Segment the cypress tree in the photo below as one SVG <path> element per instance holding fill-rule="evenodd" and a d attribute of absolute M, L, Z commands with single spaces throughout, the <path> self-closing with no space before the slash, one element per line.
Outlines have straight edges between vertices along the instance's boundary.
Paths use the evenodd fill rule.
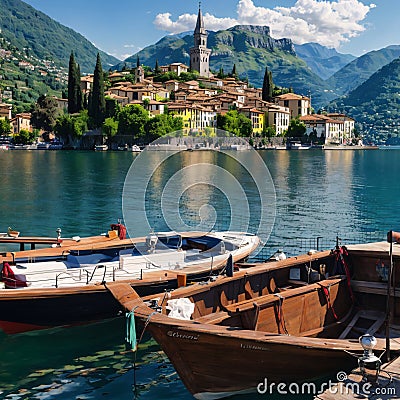
<path fill-rule="evenodd" d="M 77 109 L 76 83 L 76 65 L 73 52 L 71 52 L 69 62 L 68 85 L 68 113 L 75 113 Z"/>
<path fill-rule="evenodd" d="M 89 109 L 89 115 L 92 119 L 93 123 L 95 127 L 99 127 L 103 123 L 105 114 L 105 106 L 104 83 L 104 77 L 101 62 L 100 55 L 98 52 L 96 66 L 94 72 L 93 84 L 92 91 L 89 101 L 90 106 Z"/>
<path fill-rule="evenodd" d="M 140 66 L 140 62 L 139 57 L 137 54 L 137 58 L 136 67 L 139 68 Z"/>
<path fill-rule="evenodd" d="M 273 98 L 273 89 L 272 72 L 268 71 L 268 69 L 266 66 L 264 77 L 262 91 L 262 100 L 266 101 L 271 102 Z"/>
<path fill-rule="evenodd" d="M 237 74 L 236 69 L 236 64 L 233 65 L 232 74 L 231 72 L 232 77 L 236 77 Z"/>
<path fill-rule="evenodd" d="M 80 69 L 79 64 L 76 63 L 73 52 L 71 52 L 69 63 L 68 86 L 68 113 L 72 114 L 80 111 L 83 109 L 83 105 L 82 92 L 80 86 Z"/>
<path fill-rule="evenodd" d="M 156 59 L 155 68 L 155 73 L 158 74 L 160 73 L 159 62 L 158 64 L 158 59 Z"/>
<path fill-rule="evenodd" d="M 77 112 L 78 112 L 84 109 L 84 105 L 83 96 L 80 84 L 81 80 L 80 66 L 81 65 L 77 64 L 76 69 L 76 81 L 77 101 Z"/>

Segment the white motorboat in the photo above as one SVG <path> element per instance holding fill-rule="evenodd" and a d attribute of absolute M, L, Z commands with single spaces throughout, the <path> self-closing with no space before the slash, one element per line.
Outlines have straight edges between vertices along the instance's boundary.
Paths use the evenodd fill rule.
<path fill-rule="evenodd" d="M 143 279 L 150 273 L 163 275 L 163 271 L 190 271 L 195 272 L 199 269 L 205 271 L 221 268 L 231 254 L 234 261 L 245 259 L 250 253 L 256 249 L 260 241 L 256 235 L 239 232 L 192 233 L 181 235 L 175 232 L 152 234 L 126 249 L 106 249 L 95 251 L 72 251 L 65 258 L 58 261 L 26 262 L 18 262 L 14 265 L 8 266 L 5 277 L 3 272 L 3 280 L 8 288 L 18 289 L 39 288 L 79 287 L 98 282 Z"/>
<path fill-rule="evenodd" d="M 102 145 L 96 145 L 95 147 L 95 151 L 107 151 L 108 149 L 108 145 L 104 144 Z"/>
<path fill-rule="evenodd" d="M 131 150 L 132 152 L 136 152 L 137 153 L 142 151 L 139 146 L 135 145 L 132 145 Z"/>

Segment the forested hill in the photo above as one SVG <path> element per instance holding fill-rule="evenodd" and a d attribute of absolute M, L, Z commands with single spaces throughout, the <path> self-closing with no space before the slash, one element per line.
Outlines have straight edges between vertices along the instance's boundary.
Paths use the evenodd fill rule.
<path fill-rule="evenodd" d="M 344 111 L 363 124 L 364 132 L 376 137 L 382 142 L 388 137 L 399 136 L 400 130 L 400 57 L 393 61 L 376 72 L 367 80 L 351 92 L 346 96 L 331 103 L 329 109 L 334 110 Z"/>
<path fill-rule="evenodd" d="M 338 71 L 331 77 L 327 81 L 328 85 L 334 89 L 339 97 L 340 96 L 348 93 L 359 86 L 381 68 L 400 56 L 400 45 L 393 45 L 382 49 L 369 52 L 359 57 L 348 64 Z"/>
<path fill-rule="evenodd" d="M 82 72 L 93 72 L 96 61 L 97 52 L 100 52 L 104 68 L 116 64 L 119 60 L 98 49 L 90 42 L 80 34 L 69 28 L 62 25 L 41 12 L 20 0 L 0 0 L 0 23 L 1 35 L 14 46 L 20 50 L 29 49 L 36 58 L 43 59 L 47 59 L 53 61 L 60 66 L 67 67 L 71 49 L 76 55 L 76 59 L 80 66 Z M 68 8 L 68 2 L 64 4 Z"/>

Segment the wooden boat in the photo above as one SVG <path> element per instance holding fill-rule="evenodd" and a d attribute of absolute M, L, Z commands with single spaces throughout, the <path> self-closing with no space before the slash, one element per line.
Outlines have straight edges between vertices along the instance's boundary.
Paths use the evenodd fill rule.
<path fill-rule="evenodd" d="M 388 284 L 381 282 L 381 263 L 388 264 L 388 243 L 373 246 L 355 247 L 348 251 L 338 249 L 334 252 L 322 252 L 256 266 L 245 271 L 240 271 L 230 278 L 220 278 L 214 282 L 178 289 L 171 293 L 155 296 L 156 300 L 149 298 L 141 299 L 130 286 L 114 283 L 107 286 L 127 312 L 134 311 L 135 318 L 141 322 L 159 344 L 171 361 L 189 391 L 198 399 L 213 399 L 253 391 L 267 379 L 270 383 L 309 381 L 353 367 L 357 360 L 346 352 L 361 354 L 362 350 L 357 338 L 367 332 L 379 338 L 376 350 L 383 351 L 385 347 L 382 330 L 385 319 L 385 288 Z M 190 321 L 169 317 L 167 309 L 171 309 L 171 301 L 190 301 L 193 311 Z M 400 293 L 392 293 L 392 323 L 398 323 L 400 316 L 399 299 Z M 399 331 L 391 330 L 391 352 L 400 352 Z M 397 264 L 400 257 L 400 245 L 395 256 Z M 400 274 L 395 274 L 398 287 Z"/>
<path fill-rule="evenodd" d="M 150 246 L 148 254 L 136 254 L 138 250 L 151 243 L 152 237 L 142 238 L 130 244 L 129 251 L 133 254 L 119 254 L 121 247 L 98 251 L 70 252 L 64 261 L 27 263 L 16 262 L 14 266 L 4 262 L 3 272 L 3 281 L 8 288 L 0 289 L 0 328 L 7 333 L 13 333 L 62 325 L 68 325 L 93 321 L 117 316 L 120 309 L 119 305 L 112 297 L 105 287 L 105 282 L 120 281 L 133 285 L 142 296 L 178 287 L 178 280 L 190 282 L 200 279 L 204 279 L 223 268 L 227 259 L 231 254 L 236 261 L 245 259 L 259 244 L 259 237 L 249 234 L 229 232 L 198 233 L 159 235 L 158 238 L 165 248 L 160 250 L 155 246 L 154 251 Z M 117 261 L 98 261 L 103 255 L 120 257 Z M 73 258 L 78 263 L 70 268 L 66 267 L 68 257 Z M 98 260 L 95 264 L 90 264 L 89 258 Z"/>
<path fill-rule="evenodd" d="M 83 237 L 75 236 L 71 238 L 55 237 L 47 237 L 25 236 L 12 237 L 5 233 L 0 233 L 0 243 L 11 245 L 20 244 L 20 251 L 11 251 L 0 253 L 0 263 L 8 262 L 13 264 L 17 261 L 26 262 L 32 262 L 56 259 L 67 255 L 71 250 L 80 251 L 101 249 L 108 248 L 125 248 L 132 245 L 132 239 L 126 239 L 126 228 L 121 224 L 112 224 L 110 230 L 107 234 L 88 237 Z M 44 248 L 36 249 L 36 245 L 49 246 Z M 30 245 L 32 250 L 25 250 L 25 245 Z"/>
<path fill-rule="evenodd" d="M 9 237 L 16 238 L 20 235 L 20 232 L 12 229 L 11 227 L 8 227 L 7 234 Z"/>

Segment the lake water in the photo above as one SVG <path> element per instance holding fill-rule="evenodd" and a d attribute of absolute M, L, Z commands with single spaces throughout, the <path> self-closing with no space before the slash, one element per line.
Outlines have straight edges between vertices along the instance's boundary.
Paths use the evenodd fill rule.
<path fill-rule="evenodd" d="M 135 223 L 135 213 L 143 207 L 147 224 L 157 230 L 173 228 L 179 223 L 194 227 L 213 224 L 216 229 L 244 227 L 266 235 L 271 234 L 265 248 L 257 257 L 263 260 L 279 248 L 291 254 L 317 247 L 316 237 L 320 247 L 332 248 L 337 235 L 346 243 L 384 239 L 387 230 L 400 230 L 398 211 L 400 187 L 397 171 L 400 165 L 400 150 L 376 151 L 263 151 L 246 156 L 232 155 L 228 157 L 209 152 L 182 152 L 167 160 L 159 151 L 146 155 L 146 163 L 152 171 L 151 180 L 137 172 L 138 164 L 132 168 L 124 190 L 126 176 L 136 155 L 126 152 L 70 152 L 66 151 L 44 152 L 9 151 L 0 152 L 0 231 L 5 231 L 9 225 L 24 235 L 55 236 L 55 230 L 60 226 L 63 237 L 95 235 L 108 230 L 110 224 L 125 216 L 130 235 L 148 233 L 146 224 Z M 93 325 L 8 336 L 0 334 L 0 396 L 15 399 L 130 399 L 135 397 L 132 355 L 123 353 L 124 324 L 121 319 Z M 137 356 L 136 395 L 144 399 L 174 398 L 183 399 L 191 398 L 166 358 L 151 338 L 145 338 Z M 208 174 L 209 163 L 218 166 L 229 173 L 212 182 L 197 177 Z M 259 173 L 268 189 L 264 191 L 252 179 Z M 265 221 L 260 212 L 261 203 L 268 210 Z M 263 166 L 262 159 L 268 167 L 274 186 L 270 187 L 271 181 Z M 188 168 L 194 164 L 202 165 L 201 169 Z M 170 218 L 177 210 L 180 218 Z M 250 165 L 250 173 L 242 164 Z M 145 191 L 137 190 L 145 184 Z M 211 170 L 209 176 L 217 173 Z"/>

